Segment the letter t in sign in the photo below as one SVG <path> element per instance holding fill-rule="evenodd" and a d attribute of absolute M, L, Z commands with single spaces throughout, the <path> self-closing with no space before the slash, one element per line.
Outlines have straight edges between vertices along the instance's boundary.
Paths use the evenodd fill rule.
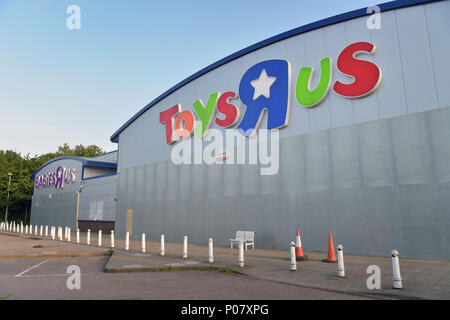
<path fill-rule="evenodd" d="M 161 112 L 160 113 L 160 123 L 161 123 L 165 124 L 166 132 L 166 138 L 167 144 L 171 144 L 177 140 L 174 137 L 173 131 L 173 127 L 175 122 L 175 115 L 179 113 L 182 107 L 178 104 L 174 106 Z"/>

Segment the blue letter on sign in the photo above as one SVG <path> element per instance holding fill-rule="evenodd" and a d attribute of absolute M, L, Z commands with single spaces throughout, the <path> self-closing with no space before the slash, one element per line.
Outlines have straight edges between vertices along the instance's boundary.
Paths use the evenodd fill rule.
<path fill-rule="evenodd" d="M 241 133 L 246 136 L 250 136 L 254 134 L 258 128 L 263 115 L 263 111 L 266 109 L 268 114 L 267 127 L 268 130 L 279 128 L 287 125 L 289 110 L 289 102 L 290 68 L 289 63 L 285 60 L 268 60 L 259 63 L 251 67 L 244 75 L 241 80 L 239 87 L 239 94 L 241 101 L 247 106 L 244 116 L 237 129 Z"/>

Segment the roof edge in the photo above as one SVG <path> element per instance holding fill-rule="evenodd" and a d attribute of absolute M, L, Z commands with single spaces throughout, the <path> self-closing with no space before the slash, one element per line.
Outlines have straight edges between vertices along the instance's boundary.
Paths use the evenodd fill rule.
<path fill-rule="evenodd" d="M 258 42 L 256 44 L 249 46 L 215 62 L 197 72 L 175 85 L 152 101 L 140 110 L 114 133 L 110 138 L 110 142 L 118 143 L 120 133 L 144 113 L 154 105 L 185 85 L 213 70 L 225 64 L 252 52 L 267 46 L 294 36 L 327 26 L 368 15 L 366 7 L 340 14 L 301 26 Z M 397 0 L 378 4 L 381 12 L 412 6 L 440 1 L 443 0 Z"/>
<path fill-rule="evenodd" d="M 113 167 L 117 168 L 117 163 L 108 161 L 91 160 L 87 158 L 80 157 L 74 156 L 59 156 L 48 161 L 42 165 L 32 173 L 31 178 L 34 179 L 37 173 L 43 169 L 43 168 L 52 163 L 61 160 L 74 160 L 82 162 L 83 166 L 88 166 L 105 167 L 109 167 L 109 168 Z"/>

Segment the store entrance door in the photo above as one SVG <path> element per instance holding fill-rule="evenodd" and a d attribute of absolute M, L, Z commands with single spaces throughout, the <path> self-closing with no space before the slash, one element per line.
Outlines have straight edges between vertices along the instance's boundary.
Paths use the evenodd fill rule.
<path fill-rule="evenodd" d="M 128 208 L 126 214 L 126 231 L 129 232 L 130 235 L 132 235 L 133 216 L 133 209 Z"/>

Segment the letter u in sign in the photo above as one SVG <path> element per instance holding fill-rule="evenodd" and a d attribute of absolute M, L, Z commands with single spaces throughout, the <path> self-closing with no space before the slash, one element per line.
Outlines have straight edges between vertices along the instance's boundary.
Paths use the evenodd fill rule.
<path fill-rule="evenodd" d="M 326 96 L 331 87 L 332 77 L 332 63 L 331 58 L 326 58 L 322 59 L 320 63 L 321 67 L 320 74 L 320 80 L 318 86 L 313 90 L 311 87 L 312 81 L 314 74 L 314 69 L 309 67 L 303 67 L 300 71 L 297 79 L 296 88 L 296 98 L 299 104 L 305 107 L 313 107 L 320 103 Z"/>

